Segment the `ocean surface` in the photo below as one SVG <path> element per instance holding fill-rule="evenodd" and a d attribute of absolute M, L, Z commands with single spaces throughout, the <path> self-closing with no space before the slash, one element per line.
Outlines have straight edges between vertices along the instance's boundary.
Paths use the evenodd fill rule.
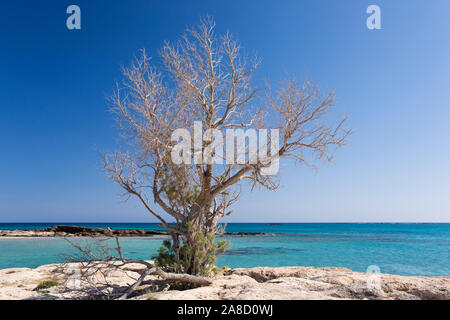
<path fill-rule="evenodd" d="M 218 266 L 241 267 L 270 266 L 285 266 L 346 267 L 355 271 L 365 272 L 369 266 L 375 265 L 384 273 L 404 275 L 420 275 L 431 276 L 450 275 L 450 224 L 353 224 L 313 223 L 232 223 L 227 225 L 227 232 L 257 232 L 274 233 L 274 236 L 226 236 L 220 237 L 232 243 L 227 252 L 218 258 Z M 0 239 L 0 269 L 16 267 L 36 267 L 42 265 L 63 261 L 61 254 L 73 252 L 73 249 L 65 239 L 55 238 Z M 130 258 L 151 259 L 165 237 L 158 236 L 154 238 L 121 238 L 121 244 L 125 256 Z M 134 228 L 145 229 L 162 230 L 157 224 L 145 223 L 71 223 L 69 224 L 97 228 L 130 229 Z M 5 224 L 0 223 L 0 229 L 4 230 L 44 228 L 49 226 L 68 223 Z M 81 239 L 75 241 L 87 241 Z"/>

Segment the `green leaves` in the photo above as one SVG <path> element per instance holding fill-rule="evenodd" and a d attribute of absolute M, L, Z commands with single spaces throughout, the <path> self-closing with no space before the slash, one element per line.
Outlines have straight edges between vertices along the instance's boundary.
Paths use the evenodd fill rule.
<path fill-rule="evenodd" d="M 194 274 L 199 274 L 208 276 L 215 273 L 219 270 L 216 266 L 217 260 L 217 254 L 223 254 L 230 243 L 226 241 L 215 241 L 215 235 L 212 231 L 211 233 L 203 232 L 193 233 L 194 229 L 191 222 L 184 225 L 184 229 L 188 232 L 196 235 L 190 240 L 184 239 L 180 246 L 176 249 L 170 240 L 165 240 L 159 249 L 157 255 L 152 258 L 159 267 L 168 272 L 176 272 Z"/>

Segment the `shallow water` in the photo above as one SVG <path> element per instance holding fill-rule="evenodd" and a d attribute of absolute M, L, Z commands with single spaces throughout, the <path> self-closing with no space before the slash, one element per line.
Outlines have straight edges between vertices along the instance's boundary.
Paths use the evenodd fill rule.
<path fill-rule="evenodd" d="M 275 236 L 227 236 L 221 237 L 231 242 L 231 246 L 227 252 L 219 257 L 218 262 L 219 266 L 242 267 L 267 266 L 323 266 L 346 267 L 356 271 L 365 271 L 370 265 L 376 265 L 385 273 L 408 275 L 450 275 L 449 249 L 450 245 L 450 224 L 258 224 L 229 224 L 226 230 L 230 232 L 260 232 L 275 233 Z M 70 253 L 72 249 L 65 239 L 51 238 L 0 239 L 0 268 L 21 267 L 36 267 L 43 264 L 55 263 L 62 261 L 61 253 Z M 121 238 L 124 255 L 131 258 L 150 259 L 156 252 L 164 237 L 154 238 Z M 77 224 L 90 227 L 109 227 L 119 229 L 135 228 L 150 229 L 160 229 L 154 224 Z M 0 229 L 22 229 L 43 228 L 55 224 L 0 224 Z"/>

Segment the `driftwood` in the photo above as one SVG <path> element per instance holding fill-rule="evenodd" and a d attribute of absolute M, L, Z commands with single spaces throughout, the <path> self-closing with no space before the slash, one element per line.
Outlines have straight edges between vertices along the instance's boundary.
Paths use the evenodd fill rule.
<path fill-rule="evenodd" d="M 134 284 L 130 286 L 124 294 L 117 299 L 120 300 L 124 300 L 142 283 L 146 276 L 151 275 L 157 275 L 163 279 L 168 280 L 193 284 L 203 286 L 211 285 L 212 281 L 205 277 L 189 275 L 190 274 L 185 274 L 167 273 L 159 268 L 155 267 L 153 268 L 148 268 L 143 272 L 139 278 Z"/>

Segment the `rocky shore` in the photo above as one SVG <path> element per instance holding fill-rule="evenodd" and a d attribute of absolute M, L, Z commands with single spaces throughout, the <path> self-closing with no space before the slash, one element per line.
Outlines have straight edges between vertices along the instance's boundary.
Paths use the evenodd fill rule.
<path fill-rule="evenodd" d="M 111 236 L 111 235 L 122 237 L 146 237 L 158 235 L 167 235 L 167 232 L 155 230 L 135 229 L 107 229 L 83 227 L 79 226 L 61 225 L 57 225 L 43 229 L 13 230 L 0 230 L 0 237 L 73 237 L 88 236 L 92 237 Z M 272 235 L 267 233 L 250 233 L 238 232 L 236 233 L 226 232 L 225 235 Z"/>
<path fill-rule="evenodd" d="M 266 300 L 289 299 L 293 300 L 306 299 L 401 299 L 426 300 L 433 299 L 450 300 L 450 277 L 435 277 L 403 276 L 384 274 L 377 275 L 355 272 L 345 268 L 285 267 L 274 268 L 266 267 L 229 269 L 216 276 L 210 286 L 184 290 L 174 288 L 160 279 L 158 286 L 148 287 L 143 286 L 139 294 L 130 299 L 168 300 L 172 299 L 189 300 L 198 300 L 259 299 Z M 0 269 L 0 299 L 81 299 L 86 298 L 82 293 L 68 290 L 63 280 L 58 274 L 61 265 L 55 264 L 40 266 L 36 269 L 24 268 Z M 134 282 L 139 272 L 139 265 L 135 269 L 117 270 L 107 275 L 107 280 L 117 288 L 124 288 Z M 51 287 L 38 289 L 44 283 L 49 283 Z M 157 280 L 152 276 L 148 276 L 147 280 Z M 76 269 L 77 264 L 73 264 L 72 269 Z"/>

